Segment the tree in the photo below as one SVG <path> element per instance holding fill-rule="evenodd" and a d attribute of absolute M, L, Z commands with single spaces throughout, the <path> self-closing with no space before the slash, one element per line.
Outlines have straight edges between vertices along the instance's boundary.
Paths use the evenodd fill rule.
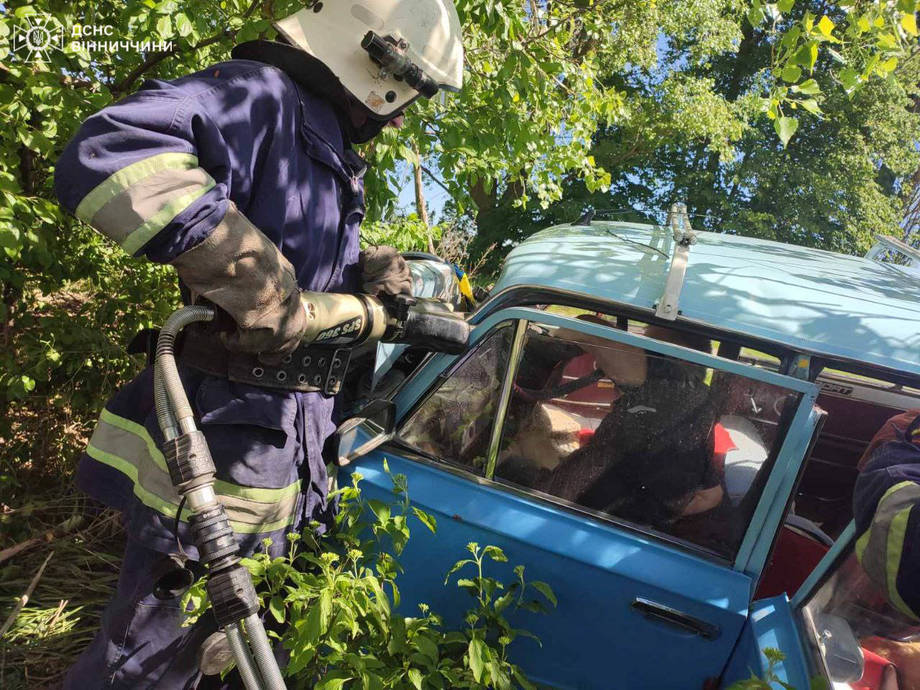
<path fill-rule="evenodd" d="M 486 246 L 496 241 L 516 242 L 537 229 L 578 218 L 586 206 L 613 210 L 613 219 L 660 223 L 671 200 L 687 201 L 697 228 L 752 235 L 846 252 L 862 253 L 871 245 L 873 233 L 894 231 L 901 213 L 901 192 L 905 179 L 917 170 L 918 160 L 914 144 L 920 137 L 920 120 L 916 106 L 918 75 L 915 45 L 906 46 L 898 67 L 873 80 L 863 41 L 830 43 L 814 19 L 826 3 L 798 2 L 787 18 L 764 25 L 741 24 L 742 38 L 735 49 L 702 59 L 693 39 L 661 38 L 659 59 L 649 68 L 603 74 L 603 80 L 622 91 L 628 116 L 597 128 L 590 153 L 597 165 L 615 174 L 609 191 L 592 189 L 572 175 L 563 184 L 563 200 L 543 209 L 521 209 L 508 199 L 481 210 L 475 245 Z M 834 45 L 833 52 L 821 53 L 813 65 L 791 65 L 789 56 L 783 68 L 776 49 L 795 28 L 812 23 L 813 45 Z M 784 141 L 777 133 L 777 119 L 804 112 L 795 122 L 795 136 Z M 765 73 L 778 71 L 796 84 L 781 80 L 765 88 Z M 854 82 L 840 78 L 855 66 L 862 66 Z M 857 23 L 865 17 L 854 10 L 849 21 Z M 846 17 L 835 16 L 841 26 L 848 26 Z M 812 60 L 810 44 L 803 59 Z"/>

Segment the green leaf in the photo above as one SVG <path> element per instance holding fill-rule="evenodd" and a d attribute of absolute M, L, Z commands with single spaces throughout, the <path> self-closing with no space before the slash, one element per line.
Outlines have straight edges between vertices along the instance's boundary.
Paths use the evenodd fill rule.
<path fill-rule="evenodd" d="M 769 647 L 763 649 L 764 655 L 767 659 L 770 664 L 775 664 L 783 661 L 786 657 L 784 653 L 780 649 Z"/>
<path fill-rule="evenodd" d="M 174 15 L 174 22 L 178 35 L 184 38 L 192 34 L 194 30 L 192 23 L 189 19 L 186 14 L 180 12 Z"/>
<path fill-rule="evenodd" d="M 329 678 L 327 677 L 319 682 L 314 686 L 314 690 L 340 690 L 347 681 L 351 679 L 350 677 L 338 678 Z"/>
<path fill-rule="evenodd" d="M 325 631 L 325 627 L 319 606 L 315 605 L 310 606 L 306 617 L 295 623 L 295 626 L 302 635 L 304 642 L 312 644 L 318 640 L 322 636 Z"/>
<path fill-rule="evenodd" d="M 815 115 L 820 115 L 822 111 L 818 103 L 815 99 L 805 99 L 797 102 L 802 108 Z"/>
<path fill-rule="evenodd" d="M 783 80 L 789 83 L 795 83 L 801 78 L 802 74 L 801 68 L 794 65 L 788 65 L 782 70 L 781 75 Z"/>
<path fill-rule="evenodd" d="M 793 90 L 806 95 L 814 95 L 820 93 L 820 87 L 815 79 L 809 79 L 793 87 Z"/>
<path fill-rule="evenodd" d="M 555 606 L 558 604 L 557 599 L 550 585 L 542 581 L 534 581 L 529 583 L 533 587 Z"/>
<path fill-rule="evenodd" d="M 752 5 L 747 14 L 747 18 L 752 27 L 756 28 L 762 23 L 766 16 L 763 5 L 759 0 L 755 0 Z"/>
<path fill-rule="evenodd" d="M 484 657 L 488 657 L 488 653 L 482 640 L 474 638 L 470 640 L 468 647 L 468 659 L 469 667 L 473 674 L 474 679 L 477 683 L 481 683 L 484 667 Z"/>
<path fill-rule="evenodd" d="M 465 559 L 456 562 L 451 568 L 448 572 L 445 578 L 444 582 L 446 585 L 451 575 L 458 571 L 467 565 L 474 563 L 475 562 L 469 559 Z"/>
<path fill-rule="evenodd" d="M 818 54 L 818 46 L 816 41 L 809 41 L 800 48 L 796 53 L 793 59 L 795 63 L 804 67 L 811 71 L 816 63 Z"/>
<path fill-rule="evenodd" d="M 332 616 L 333 602 L 333 592 L 329 589 L 324 589 L 320 595 L 318 605 L 322 622 L 323 629 L 327 628 L 330 622 Z"/>
<path fill-rule="evenodd" d="M 516 592 L 511 589 L 500 597 L 496 599 L 493 605 L 493 608 L 496 613 L 502 613 L 514 599 Z"/>
<path fill-rule="evenodd" d="M 457 581 L 456 585 L 460 588 L 465 590 L 471 594 L 475 596 L 479 593 L 479 587 L 472 579 L 462 578 Z"/>
<path fill-rule="evenodd" d="M 423 678 L 422 674 L 420 670 L 414 668 L 410 668 L 407 673 L 407 675 L 412 685 L 418 690 L 422 690 L 422 682 Z"/>
<path fill-rule="evenodd" d="M 170 15 L 160 17 L 157 21 L 156 26 L 157 35 L 165 39 L 173 37 L 172 21 Z"/>
<path fill-rule="evenodd" d="M 784 148 L 786 147 L 789 141 L 794 134 L 798 127 L 798 119 L 791 117 L 783 116 L 774 120 L 774 128 L 782 143 Z"/>
<path fill-rule="evenodd" d="M 508 560 L 507 556 L 504 553 L 501 548 L 493 545 L 489 545 L 484 548 L 483 554 L 489 556 L 493 561 L 500 562 L 507 562 Z"/>
<path fill-rule="evenodd" d="M 787 13 L 791 11 L 794 5 L 794 0 L 778 0 L 777 5 L 778 9 L 783 13 Z"/>
<path fill-rule="evenodd" d="M 285 611 L 284 606 L 284 599 L 282 595 L 277 595 L 272 597 L 269 603 L 269 610 L 278 623 L 283 623 L 285 618 L 284 615 Z"/>
<path fill-rule="evenodd" d="M 837 40 L 832 33 L 835 26 L 834 22 L 825 15 L 819 21 L 817 26 L 819 31 L 826 39 L 835 41 Z"/>
<path fill-rule="evenodd" d="M 880 63 L 879 68 L 883 71 L 887 73 L 893 72 L 897 68 L 898 60 L 896 57 L 892 57 Z"/>
<path fill-rule="evenodd" d="M 519 685 L 521 686 L 522 690 L 536 690 L 536 687 L 529 681 L 521 670 L 516 666 L 512 666 L 512 672 Z"/>
<path fill-rule="evenodd" d="M 381 500 L 371 499 L 367 503 L 376 517 L 379 523 L 384 523 L 388 521 L 391 514 L 391 510 L 389 505 Z"/>
<path fill-rule="evenodd" d="M 423 634 L 419 634 L 414 640 L 414 645 L 419 652 L 423 656 L 433 665 L 437 664 L 439 656 L 439 653 L 437 644 Z"/>
<path fill-rule="evenodd" d="M 416 517 L 433 533 L 437 533 L 437 523 L 435 518 L 430 514 L 413 506 L 412 510 Z"/>
<path fill-rule="evenodd" d="M 844 67 L 837 75 L 841 84 L 847 92 L 852 92 L 858 85 L 861 78 L 860 74 L 854 69 L 850 67 Z"/>

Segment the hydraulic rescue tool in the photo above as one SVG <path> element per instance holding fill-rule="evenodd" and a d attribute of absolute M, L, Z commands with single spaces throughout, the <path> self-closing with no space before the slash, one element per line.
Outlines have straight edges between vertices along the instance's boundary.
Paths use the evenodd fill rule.
<path fill-rule="evenodd" d="M 286 687 L 259 615 L 259 603 L 249 572 L 241 565 L 238 545 L 226 513 L 214 489 L 215 469 L 204 434 L 197 428 L 192 409 L 180 379 L 175 350 L 176 338 L 183 328 L 193 323 L 213 321 L 218 313 L 210 306 L 183 306 L 169 317 L 157 340 L 154 377 L 156 414 L 164 439 L 163 450 L 172 483 L 190 512 L 189 521 L 201 562 L 207 569 L 207 591 L 218 625 L 224 632 L 247 690 L 278 689 Z M 309 324 L 297 353 L 306 365 L 312 346 L 317 348 L 315 356 L 325 370 L 309 369 L 304 384 L 328 396 L 339 391 L 351 348 L 376 341 L 416 344 L 433 351 L 459 353 L 465 348 L 471 327 L 465 320 L 434 301 L 419 300 L 403 295 L 381 298 L 363 295 L 305 292 L 300 296 Z"/>

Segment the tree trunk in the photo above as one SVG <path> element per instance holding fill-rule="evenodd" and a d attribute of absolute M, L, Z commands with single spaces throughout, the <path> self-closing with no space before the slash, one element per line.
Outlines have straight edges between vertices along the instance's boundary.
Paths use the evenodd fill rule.
<path fill-rule="evenodd" d="M 432 235 L 430 231 L 430 225 L 423 189 L 421 160 L 420 159 L 414 165 L 414 185 L 417 214 L 419 218 L 425 225 L 429 253 L 436 254 L 435 250 Z M 418 148 L 413 147 L 417 157 L 418 157 Z"/>

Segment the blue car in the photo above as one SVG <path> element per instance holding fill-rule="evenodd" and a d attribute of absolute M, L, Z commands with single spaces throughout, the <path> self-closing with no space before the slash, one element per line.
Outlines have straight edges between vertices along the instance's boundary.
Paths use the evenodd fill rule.
<path fill-rule="evenodd" d="M 596 221 L 586 225 L 561 225 L 536 234 L 512 250 L 491 296 L 468 317 L 474 327 L 466 353 L 428 355 L 385 397 L 358 413 L 340 439 L 339 484 L 357 470 L 368 498 L 388 500 L 392 487 L 382 463 L 407 476 L 411 502 L 438 518 L 438 534 L 415 532 L 403 556 L 402 606 L 408 613 L 419 601 L 458 621 L 464 604 L 441 579 L 469 542 L 497 545 L 532 578 L 550 583 L 559 605 L 548 614 L 520 613 L 516 623 L 538 635 L 543 647 L 525 639 L 514 643 L 515 659 L 535 682 L 556 688 L 723 688 L 768 669 L 765 649 L 776 648 L 785 656 L 771 670 L 794 689 L 824 678 L 827 687 L 887 690 L 920 687 L 920 627 L 891 608 L 865 579 L 854 560 L 850 500 L 859 460 L 874 434 L 889 416 L 920 405 L 920 282 L 901 266 L 763 240 L 658 226 Z"/>

